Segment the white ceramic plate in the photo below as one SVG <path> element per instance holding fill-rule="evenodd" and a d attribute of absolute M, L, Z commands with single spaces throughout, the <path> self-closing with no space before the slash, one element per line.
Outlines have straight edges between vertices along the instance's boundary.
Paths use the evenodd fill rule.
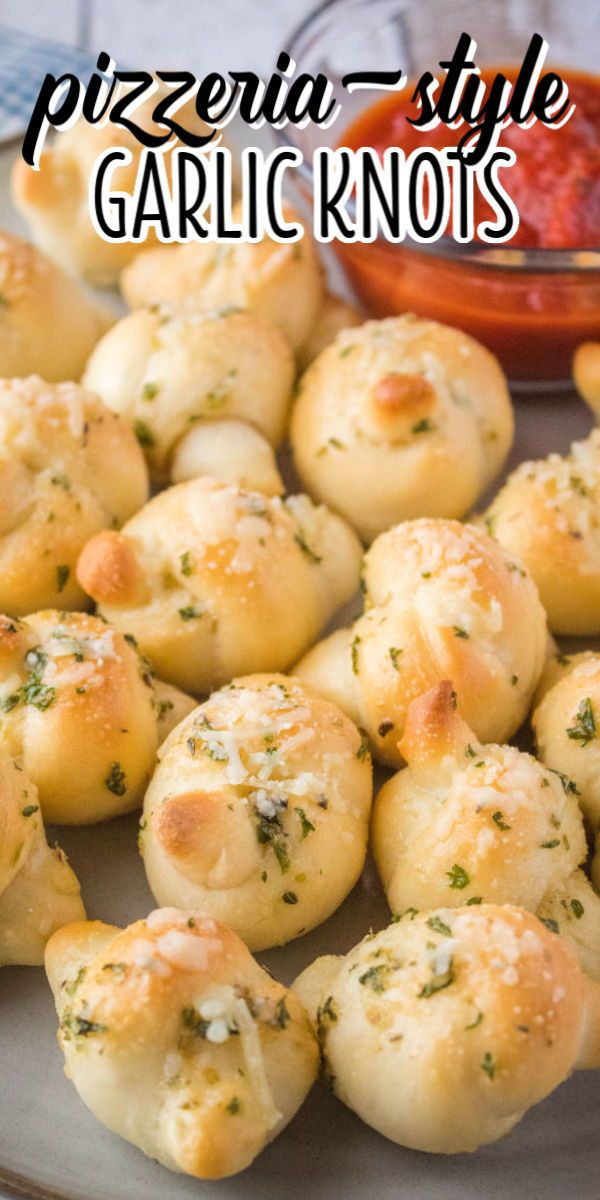
<path fill-rule="evenodd" d="M 578 1073 L 543 1104 L 536 1107 L 507 1139 L 468 1156 L 436 1157 L 398 1148 L 365 1126 L 319 1083 L 292 1124 L 241 1176 L 214 1184 L 172 1174 L 102 1127 L 88 1112 L 63 1074 L 52 998 L 42 970 L 6 968 L 0 974 L 0 1196 L 44 1200 L 272 1200 L 438 1200 L 541 1200 L 600 1200 L 600 1073 Z M 127 817 L 92 828 L 53 830 L 80 878 L 89 916 L 124 925 L 145 915 L 154 906 L 136 846 L 137 817 Z M 337 913 L 315 932 L 281 949 L 258 956 L 286 984 L 319 954 L 347 951 L 371 928 L 380 929 L 390 916 L 371 864 L 354 891 Z M 518 434 L 510 464 L 554 450 L 564 451 L 573 438 L 586 435 L 593 421 L 581 403 L 532 399 L 517 408 Z M 13 153 L 0 157 L 0 225 L 24 232 L 10 209 L 7 193 L 8 165 Z"/>

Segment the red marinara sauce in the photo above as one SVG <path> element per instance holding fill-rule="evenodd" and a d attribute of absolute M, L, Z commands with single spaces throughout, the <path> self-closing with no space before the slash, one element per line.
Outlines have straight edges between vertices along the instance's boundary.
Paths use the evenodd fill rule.
<path fill-rule="evenodd" d="M 514 201 L 521 217 L 518 230 L 510 241 L 491 248 L 497 265 L 479 264 L 458 250 L 455 258 L 436 254 L 436 242 L 424 250 L 379 240 L 370 244 L 335 244 L 353 284 L 369 310 L 378 316 L 410 310 L 462 328 L 479 338 L 498 355 L 512 380 L 539 382 L 568 378 L 573 350 L 583 340 L 600 337 L 600 270 L 539 270 L 523 261 L 516 270 L 501 264 L 502 248 L 581 251 L 581 264 L 585 263 L 585 251 L 600 250 L 600 78 L 561 68 L 575 111 L 566 124 L 556 130 L 536 122 L 527 129 L 512 123 L 501 132 L 499 145 L 516 151 L 517 163 L 501 172 L 502 185 Z M 467 126 L 451 129 L 444 125 L 420 132 L 405 119 L 419 112 L 411 100 L 412 90 L 409 85 L 401 94 L 388 97 L 364 111 L 342 136 L 340 143 L 353 149 L 369 145 L 382 153 L 388 146 L 399 146 L 407 155 L 416 148 L 453 146 L 464 136 Z M 496 66 L 482 71 L 481 78 L 488 84 L 500 70 L 510 81 L 516 78 L 516 69 Z M 475 223 L 492 215 L 486 201 L 476 192 Z"/>

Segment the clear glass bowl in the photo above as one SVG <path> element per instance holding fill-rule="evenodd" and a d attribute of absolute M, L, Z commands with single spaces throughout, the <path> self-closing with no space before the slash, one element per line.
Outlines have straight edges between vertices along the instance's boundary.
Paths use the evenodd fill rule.
<path fill-rule="evenodd" d="M 369 314 L 381 316 L 410 310 L 461 327 L 479 338 L 498 355 L 513 385 L 527 390 L 571 387 L 570 366 L 574 348 L 582 341 L 600 337 L 600 248 L 543 250 L 481 244 L 460 245 L 445 237 L 431 244 L 390 244 L 381 238 L 370 244 L 333 243 L 347 278 Z M 520 63 L 533 32 L 541 33 L 550 44 L 548 63 L 595 74 L 600 46 L 600 0 L 579 0 L 573 11 L 561 0 L 439 0 L 330 0 L 309 16 L 290 38 L 286 48 L 302 71 L 323 72 L 336 83 L 348 70 L 403 69 L 412 79 L 450 55 L 461 32 L 466 31 L 478 42 L 477 61 L 481 67 Z M 278 133 L 281 140 L 299 146 L 306 158 L 300 173 L 305 194 L 312 194 L 311 156 L 318 144 L 339 144 L 344 131 L 363 109 L 384 94 L 365 90 L 348 97 L 339 86 L 335 91 L 343 110 L 330 130 L 287 127 Z"/>

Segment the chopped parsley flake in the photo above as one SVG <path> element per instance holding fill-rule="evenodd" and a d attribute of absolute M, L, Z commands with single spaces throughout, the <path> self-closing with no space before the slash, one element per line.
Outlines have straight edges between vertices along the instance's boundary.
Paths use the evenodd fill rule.
<path fill-rule="evenodd" d="M 418 994 L 418 998 L 429 998 L 435 994 L 451 985 L 455 978 L 451 958 L 445 972 L 433 974 L 431 977 L 423 986 Z"/>
<path fill-rule="evenodd" d="M 559 777 L 566 794 L 572 794 L 579 795 L 581 794 L 574 780 L 567 775 L 553 768 L 546 768 Z"/>
<path fill-rule="evenodd" d="M 356 753 L 356 757 L 360 760 L 363 761 L 369 757 L 369 743 L 368 736 L 365 730 L 359 727 L 359 731 L 361 738 L 360 744 Z"/>
<path fill-rule="evenodd" d="M 187 621 L 200 618 L 203 616 L 203 612 L 193 605 L 189 605 L 178 609 L 178 614 L 183 621 Z"/>
<path fill-rule="evenodd" d="M 319 1031 L 326 1022 L 333 1023 L 337 1022 L 338 1018 L 338 1014 L 332 995 L 328 996 L 323 1005 L 320 1005 L 317 1011 L 317 1027 Z"/>
<path fill-rule="evenodd" d="M 484 1018 L 483 1012 L 479 1011 L 475 1019 L 470 1023 L 465 1026 L 464 1029 L 466 1031 L 476 1028 L 480 1025 Z"/>
<path fill-rule="evenodd" d="M 44 712 L 54 701 L 56 694 L 55 688 L 43 684 L 42 679 L 44 670 L 47 663 L 47 656 L 39 647 L 35 647 L 27 653 L 25 661 L 29 669 L 27 681 L 19 691 L 6 698 L 2 705 L 5 711 L 10 711 L 21 699 L 25 705 L 31 705 Z"/>
<path fill-rule="evenodd" d="M 200 1017 L 198 1011 L 192 1006 L 183 1009 L 181 1016 L 182 1022 L 186 1030 L 194 1036 L 205 1038 L 210 1022 Z"/>
<path fill-rule="evenodd" d="M 112 762 L 109 772 L 104 781 L 106 788 L 114 794 L 118 796 L 123 796 L 127 790 L 126 775 L 124 770 L 119 762 Z"/>
<path fill-rule="evenodd" d="M 302 552 L 312 563 L 317 564 L 322 563 L 322 556 L 318 555 L 308 544 L 300 531 L 297 531 L 294 535 L 294 540 Z"/>
<path fill-rule="evenodd" d="M 301 835 L 302 840 L 315 830 L 315 826 L 311 822 L 306 816 L 304 809 L 300 807 L 296 807 L 294 811 L 300 819 L 302 832 Z"/>
<path fill-rule="evenodd" d="M 460 865 L 455 863 L 450 870 L 446 874 L 450 881 L 449 886 L 453 889 L 462 890 L 470 884 L 470 878 L 467 872 Z"/>
<path fill-rule="evenodd" d="M 360 636 L 356 635 L 351 644 L 351 661 L 353 673 L 357 675 L 359 672 L 359 667 L 358 648 L 361 642 Z"/>
<path fill-rule="evenodd" d="M 566 729 L 567 736 L 572 740 L 580 742 L 582 748 L 588 745 L 596 736 L 596 724 L 591 700 L 589 697 L 582 700 L 578 708 L 573 726 Z"/>
<path fill-rule="evenodd" d="M 270 845 L 278 862 L 282 874 L 288 872 L 290 865 L 290 857 L 287 847 L 287 836 L 282 824 L 280 814 L 276 811 L 271 815 L 265 815 L 256 808 L 255 813 L 257 821 L 256 828 L 256 834 L 258 842 L 263 845 Z"/>
<path fill-rule="evenodd" d="M 63 984 L 65 991 L 69 996 L 73 996 L 83 980 L 87 972 L 87 967 L 80 967 L 76 975 L 70 982 L 66 982 Z"/>
<path fill-rule="evenodd" d="M 492 814 L 492 819 L 501 831 L 506 831 L 511 830 L 512 826 L 505 822 L 502 811 L 498 810 Z"/>
<path fill-rule="evenodd" d="M 379 963 L 371 967 L 360 976 L 358 980 L 359 984 L 370 988 L 373 992 L 380 993 L 385 990 L 385 975 L 389 968 L 386 963 Z"/>
<path fill-rule="evenodd" d="M 585 910 L 583 904 L 577 899 L 575 898 L 570 901 L 572 911 L 576 919 L 580 919 L 584 914 Z"/>
<path fill-rule="evenodd" d="M 186 551 L 180 555 L 180 563 L 181 571 L 184 576 L 191 576 L 193 569 L 193 565 L 190 551 Z"/>
<path fill-rule="evenodd" d="M 298 898 L 296 894 L 292 891 L 288 891 L 282 894 L 282 898 L 283 902 L 290 905 L 294 905 L 298 903 Z"/>
<path fill-rule="evenodd" d="M 409 907 L 401 913 L 393 913 L 390 923 L 393 924 L 400 922 L 406 917 L 412 920 L 419 914 L 419 910 L 413 907 Z"/>
<path fill-rule="evenodd" d="M 140 446 L 150 448 L 155 446 L 155 439 L 153 433 L 145 422 L 139 419 L 134 422 L 134 432 Z"/>
<path fill-rule="evenodd" d="M 435 915 L 427 919 L 426 925 L 434 931 L 447 936 L 451 936 L 451 928 L 445 923 L 436 915 Z"/>
<path fill-rule="evenodd" d="M 51 477 L 51 481 L 52 485 L 60 487 L 64 490 L 68 492 L 71 486 L 70 479 L 64 474 L 57 474 Z"/>
<path fill-rule="evenodd" d="M 64 588 L 70 576 L 70 566 L 63 564 L 56 567 L 57 591 L 60 593 Z"/>
<path fill-rule="evenodd" d="M 486 1051 L 481 1062 L 481 1068 L 491 1080 L 494 1078 L 496 1071 L 496 1064 L 492 1054 L 488 1051 Z"/>
<path fill-rule="evenodd" d="M 582 480 L 579 476 L 573 475 L 570 478 L 570 483 L 573 490 L 583 497 L 587 497 L 589 493 Z"/>
<path fill-rule="evenodd" d="M 66 1010 L 60 1027 L 68 1038 L 69 1033 L 75 1037 L 86 1037 L 95 1034 L 106 1032 L 108 1027 L 106 1025 L 92 1021 L 82 1016 L 73 1016 L 70 1010 Z"/>
<path fill-rule="evenodd" d="M 395 647 L 390 647 L 388 651 L 390 659 L 395 670 L 399 671 L 399 667 L 398 660 L 400 656 L 403 652 L 402 649 Z"/>
<path fill-rule="evenodd" d="M 269 1019 L 267 1023 L 271 1028 L 280 1029 L 284 1029 L 291 1019 L 290 1015 L 285 1002 L 285 997 L 282 997 L 275 1006 L 275 1010 L 273 1016 Z"/>

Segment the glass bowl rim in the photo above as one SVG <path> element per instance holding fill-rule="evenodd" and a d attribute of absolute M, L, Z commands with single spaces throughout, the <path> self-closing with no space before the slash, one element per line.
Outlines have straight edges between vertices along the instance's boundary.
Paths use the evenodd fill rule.
<path fill-rule="evenodd" d="M 502 271 L 525 273 L 575 273 L 600 272 L 600 246 L 564 247 L 551 248 L 511 246 L 506 244 L 496 247 L 486 243 L 458 243 L 448 236 L 444 235 L 435 241 L 422 243 L 406 238 L 403 242 L 392 243 L 378 236 L 373 244 L 384 243 L 401 251 L 405 247 L 416 253 L 442 257 L 467 265 Z M 372 5 L 372 0 L 324 0 L 311 11 L 291 30 L 282 48 L 297 64 L 303 41 L 328 10 L 342 10 L 348 6 L 366 8 Z M 275 139 L 282 146 L 302 149 L 287 124 L 284 128 L 272 128 Z M 304 182 L 312 193 L 313 175 L 311 166 L 304 160 L 297 169 Z M 350 200 L 349 211 L 353 207 Z"/>

